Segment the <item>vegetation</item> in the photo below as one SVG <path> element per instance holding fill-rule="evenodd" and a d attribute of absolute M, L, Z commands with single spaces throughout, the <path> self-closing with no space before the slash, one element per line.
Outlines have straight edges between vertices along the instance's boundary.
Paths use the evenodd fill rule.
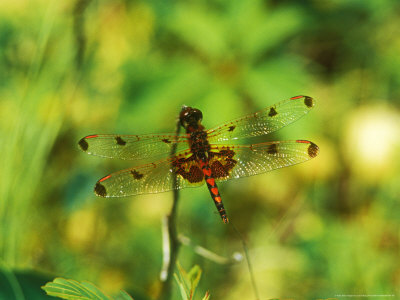
<path fill-rule="evenodd" d="M 297 95 L 308 95 L 316 98 L 317 106 L 306 117 L 265 139 L 309 139 L 320 147 L 320 155 L 307 163 L 265 174 L 220 184 L 219 188 L 231 221 L 230 225 L 223 224 L 205 187 L 181 190 L 176 222 L 178 233 L 190 239 L 187 245 L 181 245 L 178 259 L 185 270 L 197 264 L 202 272 L 202 280 L 196 283 L 196 298 L 201 299 L 209 291 L 212 299 L 254 299 L 248 265 L 231 258 L 244 250 L 232 223 L 244 237 L 261 299 L 280 298 L 312 299 L 339 297 L 343 295 L 400 295 L 399 181 L 400 177 L 399 143 L 400 129 L 400 8 L 398 0 L 260 1 L 193 0 L 189 1 L 77 0 L 73 1 L 27 0 L 1 0 L 0 8 L 0 299 L 54 299 L 39 288 L 57 277 L 92 283 L 106 294 L 114 295 L 124 290 L 135 300 L 157 298 L 160 290 L 159 274 L 162 267 L 162 219 L 171 209 L 172 193 L 108 199 L 98 198 L 93 193 L 94 182 L 108 173 L 132 166 L 130 162 L 88 156 L 79 150 L 77 143 L 83 136 L 96 133 L 136 134 L 174 132 L 177 116 L 183 104 L 202 109 L 204 126 L 210 127 Z M 192 288 L 180 276 L 176 267 L 178 282 L 171 281 L 174 299 L 181 299 Z M 197 249 L 213 252 L 212 259 Z"/>

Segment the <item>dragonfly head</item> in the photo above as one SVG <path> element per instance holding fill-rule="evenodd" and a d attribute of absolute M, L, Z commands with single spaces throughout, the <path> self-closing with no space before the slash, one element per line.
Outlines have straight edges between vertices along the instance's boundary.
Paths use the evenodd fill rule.
<path fill-rule="evenodd" d="M 202 117 L 202 112 L 198 109 L 186 106 L 183 106 L 181 111 L 180 114 L 180 123 L 186 130 L 188 127 L 197 128 L 201 125 Z"/>

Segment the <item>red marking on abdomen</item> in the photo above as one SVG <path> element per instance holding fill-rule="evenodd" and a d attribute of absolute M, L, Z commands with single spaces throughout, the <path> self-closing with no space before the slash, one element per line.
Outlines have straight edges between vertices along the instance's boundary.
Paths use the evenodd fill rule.
<path fill-rule="evenodd" d="M 290 100 L 294 100 L 299 99 L 305 97 L 302 95 L 299 96 L 291 97 Z"/>
<path fill-rule="evenodd" d="M 301 143 L 310 144 L 310 141 L 304 140 L 296 140 L 297 143 Z"/>
<path fill-rule="evenodd" d="M 209 185 L 211 186 L 215 186 L 215 182 L 214 178 L 209 178 L 206 180 Z"/>
<path fill-rule="evenodd" d="M 212 193 L 216 196 L 218 195 L 218 189 L 219 188 L 215 187 L 210 189 Z"/>
<path fill-rule="evenodd" d="M 211 175 L 211 169 L 209 168 L 203 168 L 203 172 L 206 176 L 210 177 Z"/>
<path fill-rule="evenodd" d="M 199 163 L 199 167 L 202 168 L 207 165 L 206 164 L 204 161 L 200 160 Z"/>
<path fill-rule="evenodd" d="M 218 197 L 214 197 L 214 201 L 220 203 L 222 202 L 222 200 L 220 196 L 216 196 Z"/>
<path fill-rule="evenodd" d="M 84 137 L 87 139 L 91 138 L 95 138 L 99 136 L 97 135 L 91 135 Z"/>
<path fill-rule="evenodd" d="M 99 182 L 101 182 L 111 177 L 111 175 L 108 175 L 104 177 L 99 180 Z"/>

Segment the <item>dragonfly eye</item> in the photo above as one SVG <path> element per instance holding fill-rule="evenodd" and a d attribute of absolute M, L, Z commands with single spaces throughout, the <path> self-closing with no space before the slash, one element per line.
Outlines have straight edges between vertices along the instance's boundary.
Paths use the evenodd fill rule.
<path fill-rule="evenodd" d="M 180 114 L 180 119 L 181 125 L 185 128 L 188 126 L 192 126 L 197 127 L 202 120 L 202 113 L 199 109 L 188 107 L 183 107 L 183 108 Z"/>

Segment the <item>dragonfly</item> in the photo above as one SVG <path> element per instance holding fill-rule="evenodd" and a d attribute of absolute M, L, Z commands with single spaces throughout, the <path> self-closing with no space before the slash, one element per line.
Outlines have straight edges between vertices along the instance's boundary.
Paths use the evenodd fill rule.
<path fill-rule="evenodd" d="M 208 130 L 202 124 L 203 113 L 198 109 L 186 106 L 182 107 L 179 117 L 180 125 L 185 129 L 185 133 L 179 134 L 174 133 L 160 134 L 135 135 L 93 134 L 81 139 L 78 143 L 79 147 L 86 153 L 102 157 L 136 161 L 137 166 L 112 173 L 98 180 L 94 188 L 95 195 L 102 197 L 118 197 L 152 193 L 158 193 L 190 187 L 196 187 L 206 184 L 215 205 L 224 223 L 229 222 L 222 200 L 217 183 L 233 179 L 255 175 L 304 162 L 316 157 L 319 152 L 318 146 L 309 140 L 275 141 L 256 143 L 248 143 L 249 138 L 267 135 L 282 128 L 306 115 L 315 105 L 316 101 L 312 97 L 300 95 L 290 98 L 251 114 L 240 117 Z M 139 162 L 147 159 L 152 162 L 147 163 Z"/>

